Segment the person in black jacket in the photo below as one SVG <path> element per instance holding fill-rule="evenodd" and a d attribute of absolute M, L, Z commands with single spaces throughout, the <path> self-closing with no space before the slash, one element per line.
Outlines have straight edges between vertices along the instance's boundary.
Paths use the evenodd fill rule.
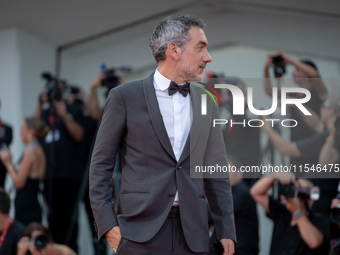
<path fill-rule="evenodd" d="M 10 205 L 10 199 L 8 195 L 3 188 L 0 187 L 0 255 L 17 255 L 17 243 L 24 234 L 24 226 L 20 223 L 16 221 L 11 219 L 9 215 Z"/>

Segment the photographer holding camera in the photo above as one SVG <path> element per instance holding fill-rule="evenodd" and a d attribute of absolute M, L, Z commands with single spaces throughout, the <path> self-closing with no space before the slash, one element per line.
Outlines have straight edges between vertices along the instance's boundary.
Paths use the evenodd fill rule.
<path fill-rule="evenodd" d="M 70 216 L 73 212 L 78 210 L 78 196 L 83 167 L 83 143 L 85 131 L 85 124 L 82 101 L 76 100 L 69 100 L 68 93 L 72 93 L 63 81 L 56 78 L 49 74 L 44 73 L 43 76 L 46 80 L 46 89 L 41 95 L 34 114 L 39 117 L 50 127 L 50 131 L 46 137 L 43 146 L 47 159 L 47 168 L 45 182 L 46 197 L 50 211 L 49 218 L 49 227 L 52 233 L 53 238 L 56 242 L 66 244 L 77 252 L 77 226 L 73 227 L 77 222 L 72 221 Z M 71 227 L 73 231 L 68 231 Z M 45 104 L 49 107 L 44 108 Z"/>
<path fill-rule="evenodd" d="M 102 117 L 103 110 L 98 100 L 100 96 L 100 95 L 99 89 L 101 85 L 103 89 L 102 93 L 106 94 L 105 95 L 105 102 L 108 93 L 111 89 L 121 84 L 126 82 L 126 81 L 123 75 L 119 73 L 116 69 L 107 69 L 102 72 L 95 77 L 90 86 L 90 109 L 92 118 L 97 121 L 100 121 Z"/>
<path fill-rule="evenodd" d="M 288 141 L 270 126 L 265 122 L 261 129 L 267 133 L 272 144 L 283 154 L 291 157 L 291 163 L 297 166 L 301 164 L 321 164 L 322 166 L 335 163 L 338 161 L 337 152 L 334 147 L 340 144 L 339 142 L 335 142 L 336 136 L 336 130 L 340 130 L 340 113 L 339 96 L 329 95 L 320 109 L 321 115 L 320 119 L 315 114 L 304 119 L 306 125 L 314 132 L 312 136 L 299 139 L 295 141 Z M 329 205 L 336 194 L 335 192 L 339 179 L 327 179 L 319 178 L 320 173 L 317 173 L 311 181 L 321 189 L 321 199 L 314 204 L 313 208 L 314 212 L 328 214 L 330 210 Z M 295 161 L 293 159 L 299 160 L 299 164 Z M 292 131 L 296 128 L 295 126 Z"/>
<path fill-rule="evenodd" d="M 76 118 L 78 115 L 82 115 L 81 109 L 79 109 L 79 105 L 75 104 L 68 104 L 68 103 L 65 97 L 66 90 L 66 86 L 65 82 L 52 77 L 52 76 L 46 78 L 47 74 L 42 76 L 47 80 L 46 89 L 41 93 L 38 104 L 35 110 L 34 115 L 36 117 L 47 117 L 47 122 L 50 126 L 55 125 L 59 122 L 63 122 L 68 132 L 72 139 L 79 142 L 82 140 L 84 131 L 82 126 L 78 122 Z M 47 102 L 49 106 L 48 109 L 43 110 L 43 107 Z M 58 132 L 54 134 L 56 140 L 58 136 Z"/>
<path fill-rule="evenodd" d="M 33 222 L 26 227 L 24 236 L 19 241 L 17 245 L 18 249 L 17 255 L 77 255 L 74 251 L 67 246 L 54 243 L 50 234 L 49 230 L 42 225 L 35 222 Z"/>
<path fill-rule="evenodd" d="M 256 182 L 252 187 L 250 192 L 253 199 L 263 207 L 268 217 L 273 220 L 274 224 L 270 254 L 273 255 L 295 255 L 324 254 L 320 249 L 326 237 L 328 222 L 326 216 L 316 217 L 311 209 L 314 197 L 311 189 L 313 184 L 305 179 L 300 179 L 296 180 L 294 173 L 274 173 L 263 177 Z M 284 188 L 284 195 L 280 194 L 280 200 L 275 200 L 268 195 L 268 191 L 273 185 L 277 179 Z"/>
<path fill-rule="evenodd" d="M 323 102 L 327 96 L 327 89 L 322 81 L 316 65 L 311 60 L 303 60 L 299 61 L 292 58 L 285 51 L 281 51 L 274 56 L 268 54 L 264 68 L 264 88 L 266 93 L 270 96 L 272 96 L 272 85 L 270 81 L 269 68 L 273 65 L 274 72 L 278 85 L 280 85 L 281 79 L 285 72 L 286 65 L 293 65 L 295 69 L 292 74 L 294 81 L 298 86 L 309 90 L 311 94 L 311 99 L 305 104 L 315 112 L 320 117 L 320 109 Z M 298 124 L 297 126 L 291 129 L 291 141 L 294 141 L 311 136 L 313 132 L 302 120 L 299 113 L 299 109 L 292 108 L 290 112 L 291 118 L 297 120 Z M 296 93 L 289 96 L 298 98 L 302 95 Z"/>

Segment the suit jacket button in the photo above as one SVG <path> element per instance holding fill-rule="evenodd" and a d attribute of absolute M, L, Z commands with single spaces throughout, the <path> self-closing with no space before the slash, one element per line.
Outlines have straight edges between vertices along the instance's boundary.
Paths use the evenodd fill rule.
<path fill-rule="evenodd" d="M 183 167 L 179 166 L 175 169 L 177 170 L 181 170 L 182 168 Z"/>
<path fill-rule="evenodd" d="M 169 191 L 168 195 L 171 197 L 172 197 L 176 194 L 174 192 L 170 191 Z"/>

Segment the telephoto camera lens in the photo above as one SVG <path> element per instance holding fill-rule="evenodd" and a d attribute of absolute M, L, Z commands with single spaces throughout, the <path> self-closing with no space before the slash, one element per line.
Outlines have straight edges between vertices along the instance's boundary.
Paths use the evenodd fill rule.
<path fill-rule="evenodd" d="M 48 237 L 45 235 L 41 235 L 37 236 L 34 240 L 34 244 L 38 250 L 40 250 L 46 247 L 48 243 Z"/>
<path fill-rule="evenodd" d="M 39 235 L 35 238 L 31 240 L 38 251 L 40 251 L 46 247 L 48 243 L 48 241 L 49 241 L 47 236 L 43 234 Z M 32 255 L 30 251 L 27 251 L 27 255 Z"/>

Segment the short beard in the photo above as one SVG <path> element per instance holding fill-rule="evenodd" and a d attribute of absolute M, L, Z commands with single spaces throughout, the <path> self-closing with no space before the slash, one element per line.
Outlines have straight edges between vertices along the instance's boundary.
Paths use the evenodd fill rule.
<path fill-rule="evenodd" d="M 191 70 L 193 69 L 187 70 L 189 69 L 183 70 L 183 69 L 178 71 L 179 75 L 179 77 L 186 81 L 201 81 L 202 79 L 202 74 L 198 74 L 197 71 L 198 70 Z"/>

